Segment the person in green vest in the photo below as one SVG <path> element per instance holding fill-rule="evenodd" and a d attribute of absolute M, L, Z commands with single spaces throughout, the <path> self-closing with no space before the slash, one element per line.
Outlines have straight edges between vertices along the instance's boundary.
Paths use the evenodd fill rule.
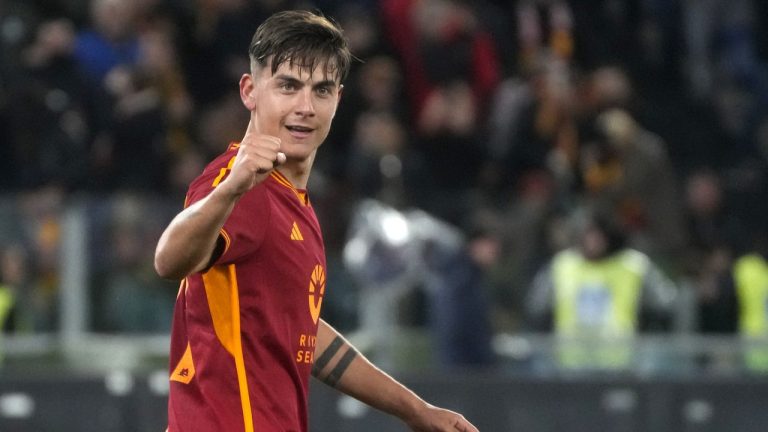
<path fill-rule="evenodd" d="M 670 328 L 677 292 L 675 285 L 646 254 L 627 246 L 625 234 L 610 216 L 596 213 L 587 214 L 579 233 L 577 246 L 560 251 L 538 273 L 534 279 L 526 303 L 528 323 L 533 331 L 553 331 L 557 341 L 555 356 L 558 366 L 568 369 L 601 370 L 623 370 L 633 365 L 632 339 L 639 331 L 665 331 Z"/>
<path fill-rule="evenodd" d="M 735 294 L 736 302 L 736 311 L 734 319 L 743 344 L 743 356 L 744 364 L 750 372 L 768 373 L 768 228 L 761 227 L 753 232 L 751 248 L 740 254 L 733 262 L 730 273 L 721 281 L 721 292 L 731 292 Z"/>
<path fill-rule="evenodd" d="M 8 329 L 12 322 L 11 318 L 15 302 L 15 297 L 12 288 L 9 286 L 0 282 L 0 328 L 4 332 Z"/>
<path fill-rule="evenodd" d="M 20 271 L 22 267 L 22 256 L 18 247 L 0 244 L 0 332 L 5 333 L 16 331 L 16 310 L 18 301 L 17 296 L 17 288 Z"/>
<path fill-rule="evenodd" d="M 3 334 L 8 333 L 15 330 L 15 321 L 14 317 L 16 305 L 16 295 L 14 286 L 8 281 L 6 259 L 6 252 L 0 249 L 0 365 L 3 361 L 4 355 L 2 344 L 2 338 Z"/>

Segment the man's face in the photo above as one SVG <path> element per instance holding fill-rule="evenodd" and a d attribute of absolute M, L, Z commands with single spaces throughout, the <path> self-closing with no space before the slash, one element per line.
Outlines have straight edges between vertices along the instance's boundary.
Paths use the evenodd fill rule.
<path fill-rule="evenodd" d="M 256 68 L 250 82 L 247 75 L 241 81 L 241 93 L 245 105 L 252 113 L 252 118 L 259 133 L 275 136 L 281 139 L 281 150 L 290 159 L 307 159 L 320 146 L 327 136 L 340 99 L 342 86 L 334 79 L 334 75 L 325 71 L 322 63 L 311 72 L 296 65 L 292 66 L 286 61 L 272 74 L 270 64 Z"/>
<path fill-rule="evenodd" d="M 592 227 L 587 227 L 582 236 L 581 243 L 582 251 L 585 257 L 590 260 L 594 260 L 602 258 L 605 254 L 608 248 L 608 240 L 604 232 L 599 228 L 591 226 Z"/>

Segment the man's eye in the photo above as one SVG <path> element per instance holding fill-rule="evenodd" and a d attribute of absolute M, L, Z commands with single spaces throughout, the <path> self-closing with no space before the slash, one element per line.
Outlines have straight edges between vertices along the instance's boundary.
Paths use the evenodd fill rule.
<path fill-rule="evenodd" d="M 297 88 L 296 87 L 294 84 L 290 83 L 285 83 L 281 85 L 281 89 L 287 91 L 293 91 Z"/>
<path fill-rule="evenodd" d="M 317 93 L 322 96 L 326 96 L 331 94 L 331 90 L 327 87 L 320 87 L 317 89 Z"/>

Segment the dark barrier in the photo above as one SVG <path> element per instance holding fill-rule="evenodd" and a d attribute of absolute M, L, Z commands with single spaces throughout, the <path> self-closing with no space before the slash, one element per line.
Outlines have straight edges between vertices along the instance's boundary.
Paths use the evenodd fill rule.
<path fill-rule="evenodd" d="M 763 409 L 768 397 L 768 380 L 758 377 L 641 379 L 634 377 L 580 377 L 560 378 L 502 377 L 491 375 L 460 374 L 448 376 L 414 377 L 403 380 L 430 402 L 463 412 L 481 431 L 500 432 L 508 431 L 543 432 L 723 432 L 728 431 L 755 432 L 768 430 L 768 410 Z M 315 432 L 333 431 L 338 432 L 368 431 L 377 432 L 401 432 L 407 429 L 390 417 L 369 409 L 317 383 L 312 384 L 311 423 Z"/>
<path fill-rule="evenodd" d="M 607 376 L 545 378 L 467 373 L 467 374 L 403 376 L 403 381 L 431 402 L 462 412 L 484 432 L 522 431 L 529 432 L 579 432 L 583 431 L 638 432 L 762 432 L 768 429 L 768 411 L 764 407 L 768 394 L 768 379 L 756 377 L 643 378 Z M 0 432 L 163 432 L 166 423 L 164 374 L 141 374 L 116 373 L 106 376 L 0 376 Z M 401 432 L 407 429 L 393 418 L 373 410 L 314 381 L 311 391 L 311 432 Z"/>
<path fill-rule="evenodd" d="M 97 432 L 137 430 L 128 408 L 133 396 L 130 387 L 131 375 L 123 375 L 123 383 L 114 382 L 107 385 L 105 377 L 93 377 L 51 376 L 31 378 L 16 376 L 11 377 L 3 376 L 0 382 L 0 432 L 39 432 L 58 431 Z M 115 388 L 119 387 L 116 392 L 110 391 L 110 385 Z"/>

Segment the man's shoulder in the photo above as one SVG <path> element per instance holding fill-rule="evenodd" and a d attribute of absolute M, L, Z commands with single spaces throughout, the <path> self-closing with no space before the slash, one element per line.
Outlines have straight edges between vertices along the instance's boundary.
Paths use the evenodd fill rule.
<path fill-rule="evenodd" d="M 237 153 L 237 151 L 230 145 L 227 150 L 217 156 L 213 159 L 203 168 L 202 172 L 189 183 L 187 194 L 187 205 L 208 194 L 226 177 Z"/>
<path fill-rule="evenodd" d="M 228 145 L 227 149 L 212 159 L 210 161 L 206 166 L 203 171 L 203 173 L 216 169 L 216 170 L 225 167 L 227 167 L 237 154 L 237 150 L 239 147 L 239 143 L 232 143 Z"/>

